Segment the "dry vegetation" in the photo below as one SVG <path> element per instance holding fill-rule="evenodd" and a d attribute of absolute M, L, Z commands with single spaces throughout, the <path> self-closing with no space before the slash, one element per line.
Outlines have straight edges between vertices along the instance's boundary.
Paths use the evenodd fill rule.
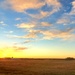
<path fill-rule="evenodd" d="M 37 60 L 29 59 L 31 60 L 25 59 L 0 59 L 0 75 L 75 75 L 75 60 L 43 60 L 41 59 Z"/>

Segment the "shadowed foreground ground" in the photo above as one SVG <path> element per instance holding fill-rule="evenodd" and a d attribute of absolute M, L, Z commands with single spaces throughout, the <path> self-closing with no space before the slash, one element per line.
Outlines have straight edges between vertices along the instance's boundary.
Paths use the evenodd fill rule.
<path fill-rule="evenodd" d="M 23 59 L 0 59 L 0 75 L 75 75 L 75 60 L 40 60 L 42 59 L 38 60 L 34 60 L 30 59 L 31 60 Z"/>

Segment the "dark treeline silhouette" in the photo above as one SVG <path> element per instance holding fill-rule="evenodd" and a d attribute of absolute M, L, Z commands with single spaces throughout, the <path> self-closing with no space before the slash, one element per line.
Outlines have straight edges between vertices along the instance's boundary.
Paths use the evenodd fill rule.
<path fill-rule="evenodd" d="M 72 57 L 67 57 L 66 60 L 74 60 L 74 58 Z"/>

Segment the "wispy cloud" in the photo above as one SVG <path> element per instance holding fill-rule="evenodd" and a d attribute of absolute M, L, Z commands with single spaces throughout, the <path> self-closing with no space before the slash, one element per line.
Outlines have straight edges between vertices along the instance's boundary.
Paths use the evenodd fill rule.
<path fill-rule="evenodd" d="M 18 21 L 22 19 L 20 18 L 16 18 L 17 19 L 14 19 Z"/>
<path fill-rule="evenodd" d="M 71 15 L 75 15 L 75 1 L 72 2 L 72 6 L 73 6 L 71 11 L 70 14 Z"/>
<path fill-rule="evenodd" d="M 70 19 L 63 17 L 60 19 L 58 19 L 57 24 L 61 24 L 65 25 L 70 23 Z"/>
<path fill-rule="evenodd" d="M 23 42 L 21 43 L 24 44 L 32 42 L 31 40 L 27 40 Z"/>
<path fill-rule="evenodd" d="M 52 26 L 52 24 L 48 22 L 41 22 L 42 26 Z"/>
<path fill-rule="evenodd" d="M 49 6 L 54 5 L 52 6 L 57 6 L 58 8 L 61 7 L 61 3 L 57 0 L 45 0 L 45 1 Z"/>
<path fill-rule="evenodd" d="M 42 31 L 43 36 L 44 35 L 43 39 L 50 40 L 57 38 L 64 40 L 67 40 L 74 39 L 75 35 L 75 34 L 72 34 L 73 29 L 67 29 L 66 31 L 62 31 L 56 30 L 55 32 L 51 31 Z"/>
<path fill-rule="evenodd" d="M 52 30 L 30 30 L 28 34 L 26 35 L 21 36 L 15 35 L 10 36 L 9 34 L 10 39 L 11 38 L 13 38 L 26 39 L 26 38 L 29 39 L 39 39 L 39 38 L 42 40 L 51 40 L 57 38 L 61 39 L 62 40 L 67 40 L 74 39 L 75 35 L 74 33 L 71 33 L 75 31 L 74 29 L 75 29 L 75 28 L 67 28 L 66 30 L 56 30 L 58 29 Z M 39 35 L 41 35 L 41 38 L 40 37 Z M 29 42 L 29 41 L 28 40 L 28 42 Z"/>
<path fill-rule="evenodd" d="M 34 18 L 41 18 L 46 17 L 50 15 L 51 15 L 56 12 L 62 7 L 61 3 L 57 0 L 7 0 L 3 2 L 2 1 L 1 6 L 8 9 L 11 9 L 17 12 L 21 12 L 26 14 Z M 27 13 L 27 12 L 25 11 L 29 9 L 39 9 L 39 13 L 35 15 Z M 50 6 L 52 10 L 50 11 L 42 11 L 41 8 L 46 5 L 47 5 L 49 8 Z"/>
<path fill-rule="evenodd" d="M 5 21 L 0 21 L 0 25 L 5 26 L 7 25 L 3 22 Z"/>
<path fill-rule="evenodd" d="M 71 15 L 71 11 L 70 13 L 64 13 L 56 22 L 57 24 L 68 25 L 75 24 L 75 18 Z"/>

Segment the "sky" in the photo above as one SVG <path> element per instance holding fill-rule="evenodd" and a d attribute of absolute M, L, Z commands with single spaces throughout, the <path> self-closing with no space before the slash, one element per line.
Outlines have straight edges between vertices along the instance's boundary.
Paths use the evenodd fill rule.
<path fill-rule="evenodd" d="M 75 57 L 75 0 L 0 0 L 0 58 L 12 57 L 17 58 L 60 58 L 71 57 Z"/>

